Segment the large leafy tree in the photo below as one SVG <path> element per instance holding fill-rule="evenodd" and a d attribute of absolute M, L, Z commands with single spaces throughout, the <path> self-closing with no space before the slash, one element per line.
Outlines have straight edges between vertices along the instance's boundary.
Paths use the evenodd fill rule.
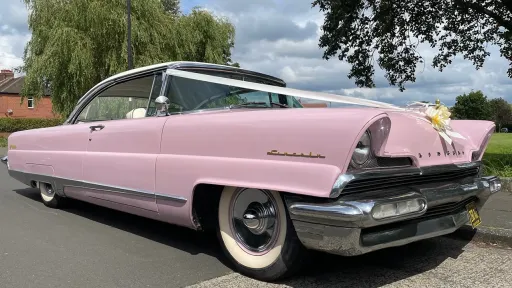
<path fill-rule="evenodd" d="M 452 116 L 453 118 L 460 119 L 485 120 L 490 120 L 492 117 L 492 112 L 489 103 L 489 101 L 482 91 L 478 90 L 479 91 L 471 91 L 470 93 L 457 96 L 455 105 L 451 108 Z"/>
<path fill-rule="evenodd" d="M 384 71 L 389 84 L 396 85 L 403 91 L 405 82 L 415 82 L 416 66 L 425 62 L 417 50 L 419 43 L 427 43 L 432 47 L 438 47 L 439 52 L 433 59 L 432 66 L 442 71 L 452 60 L 455 55 L 462 54 L 464 58 L 471 60 L 477 69 L 481 67 L 489 53 L 486 49 L 489 43 L 500 46 L 501 55 L 512 63 L 512 2 L 508 0 L 390 0 L 313 0 L 313 7 L 317 6 L 325 15 L 323 27 L 323 34 L 320 38 L 319 46 L 325 48 L 324 59 L 328 59 L 337 55 L 340 60 L 348 62 L 352 67 L 348 75 L 360 87 L 374 87 L 374 59 L 378 52 L 377 63 Z M 507 74 L 512 78 L 512 64 Z"/>
<path fill-rule="evenodd" d="M 497 127 L 498 131 L 500 131 L 503 124 L 509 124 L 512 119 L 512 110 L 509 103 L 505 100 L 502 98 L 497 98 L 489 100 L 489 102 L 491 113 L 491 118 L 495 123 Z"/>
<path fill-rule="evenodd" d="M 178 29 L 182 35 L 181 43 L 183 51 L 182 60 L 187 60 L 203 62 L 230 64 L 239 65 L 236 63 L 232 63 L 231 54 L 231 49 L 234 45 L 235 28 L 227 19 L 214 16 L 208 12 L 197 7 L 192 10 L 190 14 L 180 17 Z"/>
<path fill-rule="evenodd" d="M 171 14 L 175 16 L 178 16 L 180 13 L 180 0 L 161 0 L 162 6 L 163 4 L 164 11 Z"/>
<path fill-rule="evenodd" d="M 22 91 L 22 97 L 31 96 L 37 99 L 42 95 L 45 88 L 50 89 L 54 111 L 64 116 L 69 115 L 78 99 L 95 84 L 105 78 L 127 69 L 127 41 L 126 0 L 76 0 L 72 1 L 52 0 L 23 0 L 29 10 L 29 27 L 32 32 L 32 37 L 25 48 L 24 59 L 24 66 L 17 70 L 27 73 Z M 231 55 L 230 50 L 234 45 L 234 28 L 230 23 L 207 12 L 196 9 L 188 15 L 178 15 L 173 12 L 172 5 L 166 6 L 165 0 L 132 0 L 132 45 L 134 66 L 139 67 L 167 61 L 181 60 L 202 61 L 229 65 Z M 195 45 L 201 42 L 200 37 L 207 37 L 201 51 Z"/>

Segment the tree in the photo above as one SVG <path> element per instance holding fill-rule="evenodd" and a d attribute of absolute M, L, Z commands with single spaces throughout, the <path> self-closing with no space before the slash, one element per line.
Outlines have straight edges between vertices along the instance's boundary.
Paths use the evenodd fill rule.
<path fill-rule="evenodd" d="M 453 118 L 461 119 L 484 120 L 490 120 L 492 115 L 489 103 L 487 98 L 479 89 L 478 91 L 471 91 L 470 93 L 457 96 L 455 104 L 452 108 Z"/>
<path fill-rule="evenodd" d="M 508 102 L 502 98 L 500 98 L 490 99 L 489 104 L 491 112 L 491 118 L 495 123 L 497 127 L 498 131 L 500 131 L 503 124 L 508 124 L 512 118 L 512 110 Z"/>
<path fill-rule="evenodd" d="M 378 53 L 377 63 L 385 72 L 385 76 L 391 86 L 398 85 L 400 92 L 405 90 L 404 83 L 416 81 L 415 73 L 417 64 L 423 64 L 424 60 L 417 50 L 419 43 L 428 43 L 433 48 L 438 46 L 439 52 L 433 59 L 432 66 L 440 71 L 450 64 L 455 55 L 460 54 L 472 61 L 476 69 L 480 69 L 489 53 L 486 49 L 488 43 L 498 45 L 502 56 L 510 62 L 512 58 L 512 2 L 505 0 L 455 0 L 451 1 L 433 0 L 406 0 L 402 1 L 384 0 L 314 0 L 313 7 L 318 6 L 325 14 L 322 34 L 319 41 L 319 46 L 326 49 L 322 58 L 328 59 L 338 54 L 339 60 L 348 62 L 352 67 L 348 75 L 349 79 L 354 78 L 357 87 L 374 87 L 374 55 Z M 512 78 L 512 61 L 507 75 Z"/>
<path fill-rule="evenodd" d="M 180 0 L 161 0 L 165 12 L 166 12 L 172 15 L 176 16 L 180 15 Z"/>
<path fill-rule="evenodd" d="M 202 10 L 198 7 L 194 7 L 190 14 L 184 16 L 179 19 L 179 30 L 183 36 L 183 44 L 186 52 L 183 55 L 183 60 L 190 60 L 204 62 L 219 63 L 231 65 L 238 65 L 238 63 L 231 64 L 231 48 L 234 47 L 235 33 L 235 27 L 225 18 L 216 17 L 207 11 Z"/>
<path fill-rule="evenodd" d="M 78 99 L 96 83 L 114 74 L 124 71 L 127 67 L 126 30 L 126 1 L 82 0 L 67 1 L 57 0 L 24 0 L 29 12 L 29 27 L 33 35 L 24 50 L 24 66 L 16 70 L 27 73 L 22 91 L 22 97 L 33 97 L 40 100 L 45 86 L 49 84 L 54 110 L 63 116 L 69 115 Z M 234 27 L 224 19 L 220 19 L 205 11 L 194 11 L 189 15 L 170 16 L 161 0 L 132 0 L 132 43 L 135 68 L 161 62 L 182 60 L 199 61 L 221 64 L 227 64 L 231 56 L 230 50 L 234 45 Z M 202 51 L 196 45 L 202 44 Z M 200 37 L 205 37 L 202 43 Z"/>

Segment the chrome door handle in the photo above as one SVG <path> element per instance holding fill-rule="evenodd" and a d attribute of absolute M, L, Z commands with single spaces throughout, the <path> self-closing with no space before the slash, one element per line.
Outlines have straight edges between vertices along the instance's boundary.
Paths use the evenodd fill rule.
<path fill-rule="evenodd" d="M 102 130 L 105 126 L 100 124 L 101 125 L 98 125 L 90 126 L 91 132 L 94 131 Z"/>

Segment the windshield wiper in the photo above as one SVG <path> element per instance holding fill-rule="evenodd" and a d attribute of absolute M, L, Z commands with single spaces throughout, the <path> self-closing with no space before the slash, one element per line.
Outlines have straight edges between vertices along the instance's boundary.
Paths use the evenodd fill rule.
<path fill-rule="evenodd" d="M 244 107 L 250 106 L 254 106 L 265 105 L 265 108 L 271 108 L 267 106 L 267 102 L 247 102 L 245 103 L 233 104 L 229 106 L 229 108 Z M 288 108 L 288 106 L 287 105 L 273 102 L 270 102 L 270 104 L 279 106 L 284 108 Z"/>

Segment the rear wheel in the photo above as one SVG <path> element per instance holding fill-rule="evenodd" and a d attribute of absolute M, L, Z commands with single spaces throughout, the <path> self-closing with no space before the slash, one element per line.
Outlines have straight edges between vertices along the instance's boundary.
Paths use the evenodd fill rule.
<path fill-rule="evenodd" d="M 297 236 L 279 192 L 266 190 L 230 187 L 226 187 L 223 191 L 220 199 L 218 215 L 219 225 L 219 238 L 225 253 L 235 265 L 239 272 L 250 277 L 265 281 L 274 281 L 289 276 L 300 268 L 305 251 Z"/>
<path fill-rule="evenodd" d="M 63 198 L 56 194 L 51 184 L 42 182 L 38 183 L 42 200 L 45 206 L 53 208 L 57 208 L 62 204 L 60 203 L 63 202 Z"/>

